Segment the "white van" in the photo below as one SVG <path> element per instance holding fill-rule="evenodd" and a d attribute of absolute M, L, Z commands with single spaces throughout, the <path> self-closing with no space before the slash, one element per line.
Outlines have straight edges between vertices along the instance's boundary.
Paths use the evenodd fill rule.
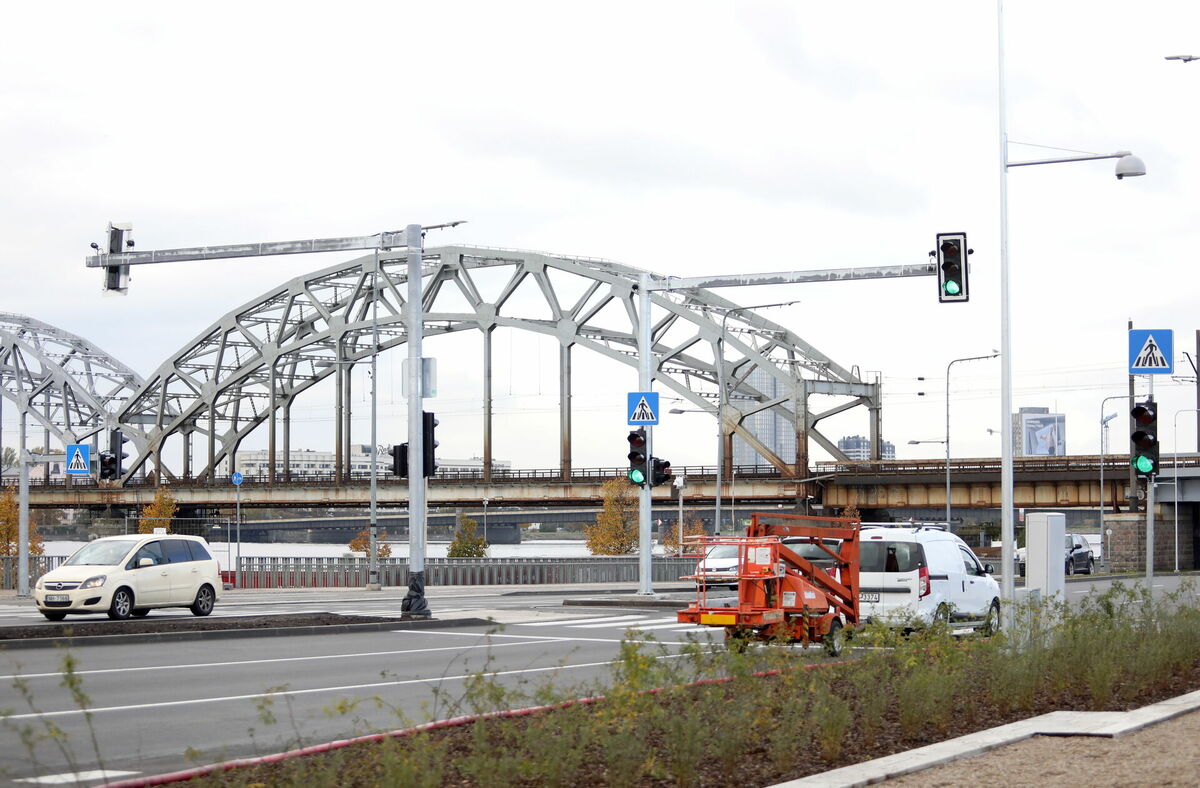
<path fill-rule="evenodd" d="M 106 537 L 92 541 L 78 550 L 58 567 L 42 576 L 36 583 L 33 594 L 38 609 L 49 620 L 60 621 L 68 614 L 106 612 L 113 620 L 144 616 L 153 608 L 188 607 L 195 616 L 205 616 L 211 613 L 222 587 L 218 563 L 208 550 L 206 541 L 198 537 L 163 533 Z"/>
<path fill-rule="evenodd" d="M 981 564 L 969 547 L 958 537 L 936 526 L 890 527 L 863 525 L 860 534 L 860 616 L 863 621 L 879 620 L 928 625 L 939 619 L 958 627 L 971 627 L 986 632 L 994 631 L 999 627 L 1000 586 L 991 575 L 991 567 Z"/>

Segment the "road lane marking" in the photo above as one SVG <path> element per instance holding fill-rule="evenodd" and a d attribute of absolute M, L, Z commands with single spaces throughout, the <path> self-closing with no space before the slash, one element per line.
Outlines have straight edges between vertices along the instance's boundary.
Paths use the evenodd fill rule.
<path fill-rule="evenodd" d="M 632 617 L 626 617 L 632 620 L 616 621 L 608 621 L 597 623 L 580 624 L 570 625 L 571 629 L 584 629 L 614 627 L 629 628 L 637 628 L 640 623 L 649 623 L 650 621 L 657 620 L 650 616 L 636 616 Z"/>
<path fill-rule="evenodd" d="M 101 769 L 50 775 L 44 775 L 36 777 L 22 778 L 14 778 L 13 782 L 51 785 L 64 784 L 78 784 L 85 781 L 104 780 L 138 774 L 140 773 L 135 771 L 105 770 Z"/>
<path fill-rule="evenodd" d="M 441 651 L 460 651 L 466 648 L 479 648 L 511 646 L 521 644 L 505 643 L 503 644 L 481 644 L 476 646 L 458 647 L 438 647 L 351 653 L 234 661 L 186 664 L 182 665 L 163 665 L 82 670 L 73 671 L 73 675 L 91 675 L 210 668 L 219 668 L 249 665 L 260 665 L 296 662 L 369 657 L 390 656 Z M 44 673 L 0 675 L 0 681 L 9 681 L 19 679 L 58 677 L 63 675 L 61 671 Z M 532 635 L 524 636 L 528 643 L 549 642 L 566 639 Z"/>
<path fill-rule="evenodd" d="M 604 622 L 618 622 L 623 620 L 636 619 L 644 619 L 649 617 L 644 615 L 614 615 L 610 616 L 599 616 L 550 621 L 543 621 L 518 624 L 522 626 L 541 627 L 561 625 L 566 626 Z"/>
<path fill-rule="evenodd" d="M 452 681 L 461 681 L 478 677 L 480 672 L 448 676 L 434 676 L 402 680 L 401 679 L 367 683 L 248 694 L 102 707 L 96 707 L 6 715 L 4 719 L 10 721 L 54 718 L 127 711 L 139 711 L 216 703 L 225 703 L 249 700 L 354 691 L 418 684 L 435 684 Z M 614 664 L 613 660 L 597 662 L 487 672 L 482 674 L 491 677 L 497 677 L 607 666 Z M 656 658 L 674 658 L 680 655 L 664 655 Z"/>

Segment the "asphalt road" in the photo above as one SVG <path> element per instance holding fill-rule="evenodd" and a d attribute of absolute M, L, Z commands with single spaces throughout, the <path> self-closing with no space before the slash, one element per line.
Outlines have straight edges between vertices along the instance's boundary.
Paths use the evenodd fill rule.
<path fill-rule="evenodd" d="M 1 722 L 0 755 L 7 780 L 75 773 L 101 768 L 114 772 L 155 774 L 204 763 L 268 753 L 467 712 L 440 704 L 431 690 L 440 686 L 452 699 L 460 696 L 465 678 L 482 670 L 495 671 L 504 683 L 553 681 L 557 686 L 573 686 L 605 677 L 626 629 L 635 627 L 665 643 L 683 642 L 690 633 L 704 638 L 720 631 L 679 624 L 666 608 L 563 607 L 564 594 L 514 596 L 435 591 L 430 594 L 431 607 L 448 625 L 430 630 L 402 630 L 331 635 L 205 639 L 191 642 L 86 646 L 69 651 L 91 715 L 84 714 L 63 681 L 64 650 L 47 647 L 0 653 L 0 709 L 12 712 Z M 237 598 L 221 606 L 221 614 L 295 613 L 299 610 L 384 615 L 398 614 L 400 595 L 371 599 L 318 592 Z M 452 626 L 453 617 L 492 617 L 497 625 Z M 0 622 L 33 619 L 14 604 L 5 606 Z M 64 749 L 43 736 L 50 724 L 66 733 Z M 175 614 L 156 611 L 154 618 Z"/>

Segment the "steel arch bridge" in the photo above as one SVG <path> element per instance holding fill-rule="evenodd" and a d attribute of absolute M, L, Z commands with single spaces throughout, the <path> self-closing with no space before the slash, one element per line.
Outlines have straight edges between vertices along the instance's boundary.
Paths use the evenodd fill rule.
<path fill-rule="evenodd" d="M 0 312 L 0 395 L 16 404 L 19 414 L 32 418 L 43 426 L 46 433 L 64 444 L 85 442 L 107 427 L 118 427 L 117 413 L 144 384 L 143 379 L 128 367 L 81 337 L 24 315 Z"/>
<path fill-rule="evenodd" d="M 226 314 L 160 366 L 132 395 L 108 398 L 112 419 L 131 439 L 139 454 L 125 469 L 125 479 L 141 470 L 167 478 L 214 478 L 223 461 L 230 463 L 246 436 L 267 422 L 269 463 L 273 480 L 282 425 L 282 479 L 288 480 L 291 406 L 299 395 L 327 377 L 336 378 L 335 463 L 339 475 L 347 473 L 350 443 L 350 366 L 371 359 L 374 325 L 378 326 L 380 352 L 405 343 L 406 258 L 402 253 L 376 252 L 290 280 Z M 816 426 L 821 419 L 861 405 L 870 409 L 872 445 L 879 446 L 881 386 L 834 362 L 789 330 L 702 288 L 657 289 L 671 281 L 652 272 L 651 323 L 654 380 L 697 408 L 718 417 L 728 461 L 735 433 L 784 474 L 800 479 L 807 473 L 809 439 L 838 459 L 848 459 Z M 521 329 L 555 338 L 559 344 L 561 468 L 565 479 L 571 471 L 571 353 L 578 346 L 637 369 L 638 280 L 643 270 L 609 261 L 533 252 L 449 245 L 425 250 L 423 261 L 424 332 L 430 336 L 477 330 L 483 339 L 484 475 L 490 478 L 492 415 L 492 336 L 495 328 Z M 796 430 L 796 457 L 780 458 L 744 425 L 747 417 L 771 409 Z M 168 440 L 181 441 L 182 464 L 173 466 L 163 456 Z M 818 412 L 809 409 L 810 395 L 838 397 L 838 404 Z M 201 459 L 193 473 L 193 454 L 198 447 Z"/>

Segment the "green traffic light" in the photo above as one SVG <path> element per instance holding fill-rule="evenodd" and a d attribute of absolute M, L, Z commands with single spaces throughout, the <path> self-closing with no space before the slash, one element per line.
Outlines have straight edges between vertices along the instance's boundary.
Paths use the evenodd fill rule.
<path fill-rule="evenodd" d="M 1153 460 L 1148 457 L 1143 455 L 1139 455 L 1133 459 L 1133 465 L 1136 471 L 1140 473 L 1147 474 L 1153 471 L 1155 466 Z"/>
<path fill-rule="evenodd" d="M 639 469 L 630 469 L 627 474 L 628 480 L 635 484 L 644 484 L 645 480 L 645 475 L 643 471 Z"/>
<path fill-rule="evenodd" d="M 951 280 L 945 283 L 944 288 L 945 292 L 949 295 L 956 295 L 960 294 L 961 290 L 959 283 L 955 281 Z"/>

